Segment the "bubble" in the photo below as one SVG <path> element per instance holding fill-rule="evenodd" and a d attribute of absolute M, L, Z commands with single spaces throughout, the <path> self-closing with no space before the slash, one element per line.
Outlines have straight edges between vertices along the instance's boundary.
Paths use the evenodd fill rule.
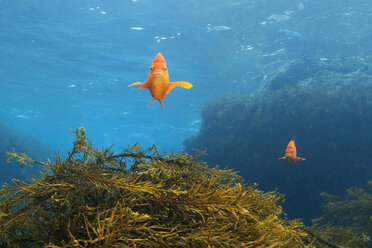
<path fill-rule="evenodd" d="M 299 3 L 298 6 L 297 6 L 299 11 L 303 10 L 304 8 L 304 4 L 303 3 Z"/>
<path fill-rule="evenodd" d="M 132 30 L 143 30 L 145 28 L 141 27 L 131 27 Z"/>

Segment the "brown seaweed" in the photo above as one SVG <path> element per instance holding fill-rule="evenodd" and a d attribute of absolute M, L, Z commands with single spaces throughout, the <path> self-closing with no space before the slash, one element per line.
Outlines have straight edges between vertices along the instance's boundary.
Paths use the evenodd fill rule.
<path fill-rule="evenodd" d="M 183 152 L 167 154 L 161 154 L 154 146 L 145 150 L 136 145 L 129 147 L 119 154 L 114 154 L 110 149 L 94 147 L 86 138 L 84 128 L 78 128 L 74 133 L 77 139 L 65 160 L 57 153 L 53 161 L 43 162 L 36 161 L 22 153 L 9 152 L 9 160 L 15 159 L 24 166 L 40 165 L 44 168 L 41 177 L 25 183 L 14 178 L 11 185 L 5 184 L 0 192 L 0 247 L 140 247 L 339 247 L 339 238 L 333 239 L 326 235 L 320 236 L 318 231 L 305 227 L 300 220 L 287 220 L 280 204 L 283 200 L 283 196 L 276 192 L 263 193 L 254 185 L 247 185 L 236 172 L 228 169 L 210 168 L 207 164 L 196 159 L 202 151 L 193 156 Z M 355 235 L 344 234 L 342 241 L 351 240 Z"/>
<path fill-rule="evenodd" d="M 369 237 L 372 235 L 372 181 L 369 181 L 367 186 L 365 189 L 358 187 L 352 187 L 347 190 L 347 197 L 342 197 L 322 192 L 321 196 L 327 201 L 324 205 L 324 214 L 319 218 L 312 220 L 318 225 L 323 225 L 328 224 L 328 225 L 348 227 L 351 230 L 364 236 L 371 247 L 372 243 Z"/>

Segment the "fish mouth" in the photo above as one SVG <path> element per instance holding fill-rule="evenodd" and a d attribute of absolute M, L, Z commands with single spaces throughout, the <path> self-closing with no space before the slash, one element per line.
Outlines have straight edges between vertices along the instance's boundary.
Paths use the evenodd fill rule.
<path fill-rule="evenodd" d="M 156 72 L 153 74 L 155 77 L 159 77 L 163 76 L 163 73 L 162 72 Z"/>

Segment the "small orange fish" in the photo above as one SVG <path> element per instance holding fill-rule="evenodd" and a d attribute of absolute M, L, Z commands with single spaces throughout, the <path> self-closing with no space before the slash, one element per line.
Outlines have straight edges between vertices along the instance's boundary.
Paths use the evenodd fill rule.
<path fill-rule="evenodd" d="M 150 106 L 155 99 L 158 100 L 163 109 L 164 107 L 162 101 L 166 98 L 167 94 L 175 87 L 180 86 L 188 89 L 194 86 L 187 82 L 169 82 L 169 77 L 168 72 L 164 58 L 161 53 L 158 53 L 154 59 L 151 66 L 147 82 L 143 83 L 137 82 L 130 85 L 128 87 L 136 85 L 142 85 L 137 90 L 144 88 L 149 89 L 151 94 L 153 98 L 148 106 Z"/>
<path fill-rule="evenodd" d="M 291 140 L 288 145 L 285 152 L 285 156 L 278 159 L 285 159 L 286 161 L 289 165 L 293 165 L 299 160 L 306 160 L 305 158 L 297 157 L 297 153 L 296 149 L 295 142 L 294 140 Z"/>

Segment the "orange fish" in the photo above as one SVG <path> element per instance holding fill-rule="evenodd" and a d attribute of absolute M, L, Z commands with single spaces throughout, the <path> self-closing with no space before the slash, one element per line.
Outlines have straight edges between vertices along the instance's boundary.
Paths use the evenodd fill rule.
<path fill-rule="evenodd" d="M 285 159 L 286 161 L 289 165 L 293 165 L 299 160 L 306 160 L 305 158 L 297 157 L 297 153 L 296 149 L 295 142 L 294 140 L 291 140 L 288 145 L 285 152 L 285 156 L 278 159 Z"/>
<path fill-rule="evenodd" d="M 130 85 L 128 87 L 136 85 L 142 85 L 137 90 L 144 88 L 149 89 L 151 94 L 153 98 L 148 106 L 150 106 L 155 99 L 158 100 L 163 109 L 164 107 L 162 101 L 166 98 L 167 94 L 175 87 L 180 86 L 188 89 L 194 86 L 187 82 L 169 82 L 169 77 L 168 72 L 164 58 L 161 53 L 158 53 L 154 59 L 151 66 L 147 82 L 143 83 L 137 82 Z"/>

